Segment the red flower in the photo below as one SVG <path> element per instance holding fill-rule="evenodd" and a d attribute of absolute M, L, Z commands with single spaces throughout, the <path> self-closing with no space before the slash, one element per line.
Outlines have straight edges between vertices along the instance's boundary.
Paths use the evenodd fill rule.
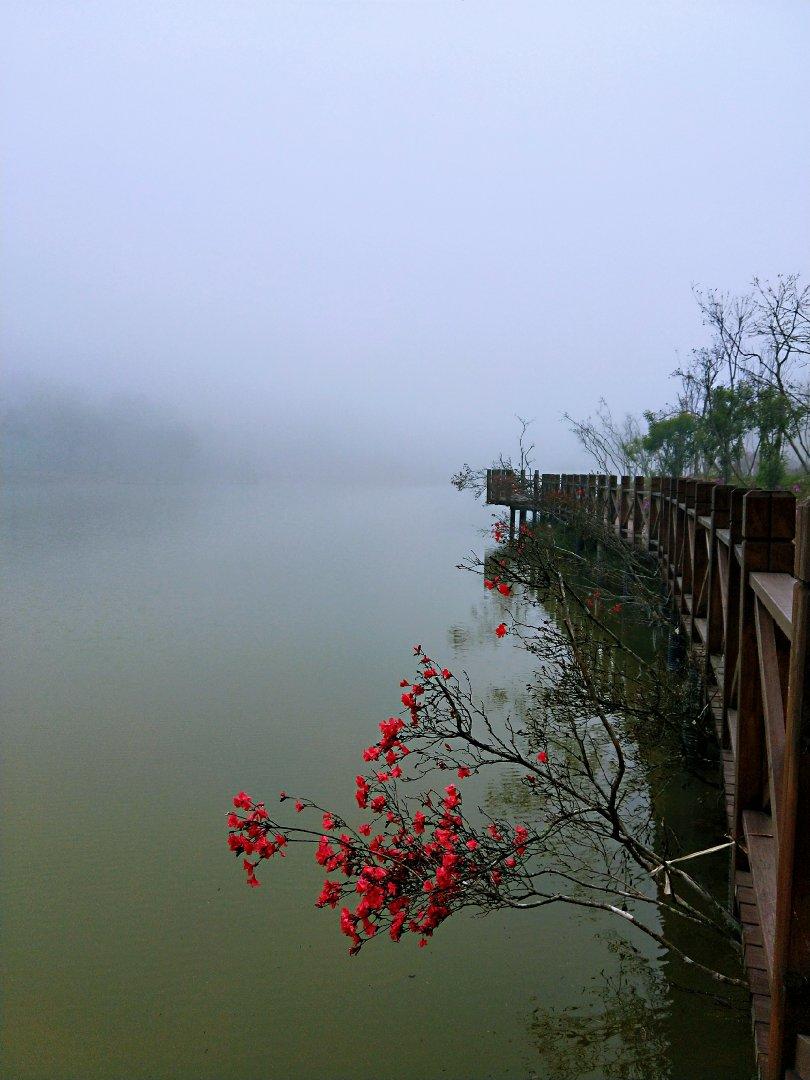
<path fill-rule="evenodd" d="M 505 623 L 501 623 L 495 628 L 495 632 L 498 638 L 503 638 L 508 632 L 507 627 Z"/>
<path fill-rule="evenodd" d="M 615 603 L 611 609 L 612 614 L 618 614 L 622 611 L 622 607 L 620 603 Z"/>
<path fill-rule="evenodd" d="M 332 815 L 324 812 L 322 822 L 324 830 L 332 830 L 335 826 L 335 820 Z"/>
<path fill-rule="evenodd" d="M 363 835 L 367 837 L 371 834 L 371 825 L 367 823 L 364 823 L 359 826 L 358 831 Z"/>
<path fill-rule="evenodd" d="M 446 668 L 443 668 L 441 674 L 444 679 L 448 679 L 452 677 L 452 674 L 450 670 Z"/>
<path fill-rule="evenodd" d="M 495 587 L 495 582 L 489 579 L 484 578 L 484 585 L 486 589 L 491 590 Z"/>
<path fill-rule="evenodd" d="M 505 596 L 509 596 L 511 593 L 511 588 L 508 584 L 502 583 L 497 586 L 498 592 Z"/>
<path fill-rule="evenodd" d="M 305 805 L 301 800 L 297 800 L 295 804 L 295 810 L 300 813 L 305 807 Z"/>
<path fill-rule="evenodd" d="M 471 770 L 466 767 L 460 767 L 457 771 L 458 777 L 462 779 L 471 776 Z"/>
<path fill-rule="evenodd" d="M 537 761 L 543 764 L 548 763 L 548 754 L 544 751 L 542 751 L 537 754 Z"/>
<path fill-rule="evenodd" d="M 233 803 L 234 807 L 246 809 L 250 809 L 251 805 L 251 798 L 244 791 L 240 791 L 237 795 L 233 797 Z"/>
<path fill-rule="evenodd" d="M 341 884 L 327 879 L 324 883 L 323 888 L 316 902 L 316 907 L 323 907 L 328 904 L 331 908 L 335 908 L 340 898 Z"/>

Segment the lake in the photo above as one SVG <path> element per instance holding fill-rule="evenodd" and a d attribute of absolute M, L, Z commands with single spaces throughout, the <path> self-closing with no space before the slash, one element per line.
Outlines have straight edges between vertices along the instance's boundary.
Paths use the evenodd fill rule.
<path fill-rule="evenodd" d="M 351 959 L 335 913 L 314 908 L 322 876 L 309 848 L 263 865 L 262 887 L 251 891 L 225 843 L 230 796 L 241 788 L 272 803 L 282 788 L 350 812 L 356 774 L 378 722 L 399 709 L 399 678 L 411 674 L 415 641 L 456 672 L 467 670 L 483 699 L 496 710 L 517 710 L 531 672 L 530 657 L 492 633 L 512 601 L 483 590 L 479 579 L 454 568 L 470 548 L 482 548 L 490 511 L 449 487 L 344 488 L 308 480 L 299 485 L 10 484 L 4 493 L 3 536 L 3 1076 L 13 1080 L 186 1080 L 545 1077 L 564 1075 L 600 1078 L 582 1049 L 552 1069 L 549 1022 L 536 1009 L 566 1010 L 604 998 L 621 974 L 609 919 L 561 909 L 450 919 L 422 951 L 413 940 L 373 942 Z M 753 1071 L 749 1015 L 679 988 L 671 959 L 634 940 L 650 963 L 630 981 L 649 1001 L 658 1041 L 646 1078 L 748 1080 Z M 464 794 L 501 813 L 514 812 L 517 784 L 472 777 Z M 711 807 L 684 802 L 684 814 L 709 836 Z"/>

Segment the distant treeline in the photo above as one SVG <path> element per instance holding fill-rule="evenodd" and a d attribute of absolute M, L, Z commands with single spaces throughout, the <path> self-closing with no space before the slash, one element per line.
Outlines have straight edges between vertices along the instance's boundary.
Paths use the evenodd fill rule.
<path fill-rule="evenodd" d="M 170 414 L 151 404 L 136 399 L 99 403 L 50 387 L 10 389 L 2 406 L 3 475 L 7 479 L 34 479 L 55 480 L 71 478 L 106 479 L 185 479 L 199 474 L 205 466 L 197 434 Z"/>

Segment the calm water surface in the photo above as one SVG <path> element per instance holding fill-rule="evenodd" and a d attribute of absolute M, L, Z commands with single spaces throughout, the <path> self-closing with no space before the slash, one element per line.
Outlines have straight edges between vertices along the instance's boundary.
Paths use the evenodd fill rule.
<path fill-rule="evenodd" d="M 350 812 L 361 749 L 399 701 L 398 679 L 412 671 L 411 645 L 418 641 L 455 670 L 467 669 L 492 707 L 516 708 L 530 672 L 527 656 L 492 634 L 508 602 L 453 568 L 489 521 L 485 509 L 448 488 L 386 490 L 275 486 L 95 485 L 9 486 L 4 495 L 3 850 L 3 1076 L 19 1080 L 167 1080 L 548 1077 L 543 1027 L 533 1022 L 536 1006 L 565 1009 L 577 1003 L 592 977 L 617 968 L 604 920 L 562 910 L 450 920 L 423 951 L 413 941 L 373 943 L 351 960 L 334 914 L 313 908 L 321 877 L 308 849 L 265 867 L 262 889 L 248 890 L 224 842 L 229 795 L 240 788 L 271 800 L 282 787 Z M 741 1079 L 751 1076 L 747 1018 L 675 990 L 662 1003 L 667 1049 L 656 1076 Z M 466 790 L 498 813 L 516 787 L 489 778 Z M 668 972 L 667 957 L 652 957 L 654 972 Z"/>

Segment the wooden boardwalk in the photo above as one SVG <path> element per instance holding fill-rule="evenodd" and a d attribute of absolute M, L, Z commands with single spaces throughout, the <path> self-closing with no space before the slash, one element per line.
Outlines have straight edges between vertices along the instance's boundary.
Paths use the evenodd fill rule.
<path fill-rule="evenodd" d="M 734 847 L 732 901 L 742 927 L 745 964 L 750 982 L 757 1062 L 762 1080 L 810 1080 L 810 645 L 810 502 L 799 504 L 788 492 L 753 490 L 687 478 L 523 473 L 494 469 L 487 472 L 487 503 L 509 507 L 511 539 L 517 524 L 551 506 L 579 505 L 599 516 L 625 540 L 656 557 L 710 705 L 722 751 L 726 810 Z"/>

